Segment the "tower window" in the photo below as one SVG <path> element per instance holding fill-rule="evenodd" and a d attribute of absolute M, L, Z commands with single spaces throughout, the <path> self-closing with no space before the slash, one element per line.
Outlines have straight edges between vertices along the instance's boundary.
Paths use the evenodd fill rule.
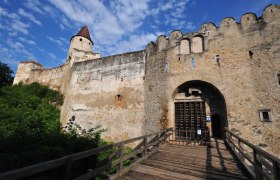
<path fill-rule="evenodd" d="M 249 51 L 249 56 L 251 60 L 253 57 L 253 52 L 251 51 Z"/>
<path fill-rule="evenodd" d="M 195 59 L 193 57 L 191 62 L 192 64 L 192 68 L 195 68 L 196 64 L 195 63 Z"/>
<path fill-rule="evenodd" d="M 259 112 L 260 120 L 264 122 L 268 122 L 272 121 L 271 118 L 271 110 L 269 109 L 263 109 L 259 110 Z"/>
<path fill-rule="evenodd" d="M 80 38 L 80 41 L 82 41 L 82 38 Z"/>
<path fill-rule="evenodd" d="M 278 85 L 280 85 L 280 73 L 277 74 Z"/>
<path fill-rule="evenodd" d="M 117 101 L 121 101 L 121 95 L 119 93 L 117 96 L 116 94 L 116 99 Z"/>

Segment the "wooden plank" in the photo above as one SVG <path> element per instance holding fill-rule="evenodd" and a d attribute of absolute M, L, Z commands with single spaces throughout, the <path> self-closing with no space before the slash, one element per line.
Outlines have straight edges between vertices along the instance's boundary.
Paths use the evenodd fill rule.
<path fill-rule="evenodd" d="M 157 176 L 158 177 L 166 177 L 176 179 L 188 179 L 197 180 L 201 180 L 202 178 L 197 177 L 185 174 L 182 174 L 168 171 L 157 168 L 154 168 L 149 166 L 141 165 L 140 165 L 136 167 L 138 168 L 133 169 L 133 171 L 142 172 L 140 173 L 147 174 L 152 174 Z"/>
<path fill-rule="evenodd" d="M 179 167 L 196 170 L 198 171 L 213 170 L 221 172 L 226 172 L 238 175 L 243 175 L 243 173 L 238 166 L 233 167 L 223 167 L 218 164 L 200 163 L 193 163 L 189 162 L 189 163 L 178 162 L 170 160 L 160 159 L 162 160 L 160 160 L 149 159 L 142 163 L 143 164 L 152 163 L 165 164 L 170 165 L 174 167 Z"/>
<path fill-rule="evenodd" d="M 202 178 L 221 179 L 249 179 L 239 174 L 232 174 L 228 172 L 224 171 L 225 172 L 221 171 L 208 170 L 204 169 L 202 170 L 196 169 L 195 171 L 195 168 L 190 169 L 190 167 L 184 167 L 184 168 L 176 166 L 175 168 L 172 164 L 167 165 L 169 164 L 146 162 L 145 161 L 145 166 L 149 167 L 150 168 L 155 168 L 163 170 L 161 171 L 166 171 L 174 173 L 185 174 L 187 174 L 193 176 Z"/>
<path fill-rule="evenodd" d="M 139 164 L 145 160 L 149 157 L 153 155 L 153 154 L 157 152 L 157 150 L 156 150 L 152 152 L 148 154 L 148 155 L 141 158 L 136 161 L 127 167 L 125 167 L 122 171 L 117 174 L 112 175 L 110 176 L 110 180 L 112 180 L 116 179 L 120 177 L 131 170 L 131 169 L 135 167 Z"/>

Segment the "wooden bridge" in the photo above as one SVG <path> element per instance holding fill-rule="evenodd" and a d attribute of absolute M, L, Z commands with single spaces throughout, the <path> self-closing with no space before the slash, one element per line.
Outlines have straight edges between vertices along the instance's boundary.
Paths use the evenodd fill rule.
<path fill-rule="evenodd" d="M 224 140 L 210 139 L 208 131 L 203 131 L 199 133 L 192 131 L 177 131 L 170 128 L 156 133 L 131 139 L 106 146 L 63 157 L 61 158 L 38 164 L 7 172 L 0 174 L 0 179 L 73 179 L 93 179 L 97 177 L 100 179 L 161 179 L 167 180 L 176 179 L 256 179 L 271 179 L 280 180 L 280 160 L 236 135 L 232 132 L 226 129 L 226 136 Z M 105 153 L 109 154 L 106 159 L 96 163 L 90 160 L 95 159 L 101 153 Z M 131 150 L 125 147 L 135 147 Z"/>

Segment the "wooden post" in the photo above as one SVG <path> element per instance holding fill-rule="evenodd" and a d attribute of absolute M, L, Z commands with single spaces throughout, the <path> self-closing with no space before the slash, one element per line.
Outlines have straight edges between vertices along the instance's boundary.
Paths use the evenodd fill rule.
<path fill-rule="evenodd" d="M 144 137 L 144 148 L 143 155 L 146 156 L 147 156 L 147 147 L 148 149 L 147 145 L 148 147 L 147 137 Z"/>
<path fill-rule="evenodd" d="M 64 176 L 64 180 L 69 180 L 70 178 L 71 168 L 72 164 L 72 160 L 69 158 L 67 161 L 65 168 Z"/>
<path fill-rule="evenodd" d="M 242 149 L 242 152 L 240 152 L 239 150 L 239 158 L 242 163 L 243 161 L 244 163 L 245 159 L 242 153 L 243 151 L 244 153 L 243 147 L 241 145 L 241 141 L 242 140 L 238 139 L 238 145 L 241 151 Z"/>
<path fill-rule="evenodd" d="M 279 166 L 277 162 L 278 161 L 273 161 L 273 167 L 274 179 L 276 180 L 280 180 L 280 171 L 279 173 L 280 169 L 279 171 Z"/>
<path fill-rule="evenodd" d="M 157 135 L 157 148 L 159 148 L 160 142 L 160 133 L 157 133 L 156 137 Z"/>
<path fill-rule="evenodd" d="M 257 157 L 257 153 L 256 149 L 253 149 L 254 164 L 256 179 L 257 180 L 263 180 L 263 172 L 259 172 L 262 171 L 262 164 L 258 161 Z"/>
<path fill-rule="evenodd" d="M 167 132 L 168 132 L 166 128 L 164 131 L 164 136 L 165 138 L 164 143 L 167 143 Z"/>
<path fill-rule="evenodd" d="M 120 149 L 119 156 L 120 162 L 117 166 L 117 173 L 120 174 L 121 170 L 122 172 L 123 166 L 123 162 L 124 148 L 124 143 L 123 141 L 119 147 Z"/>

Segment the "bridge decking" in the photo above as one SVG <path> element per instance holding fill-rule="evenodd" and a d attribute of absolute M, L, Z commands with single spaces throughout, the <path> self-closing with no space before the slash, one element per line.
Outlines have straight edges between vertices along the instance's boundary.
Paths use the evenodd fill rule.
<path fill-rule="evenodd" d="M 193 180 L 198 179 L 248 179 L 248 176 L 243 173 L 240 166 L 238 161 L 234 159 L 232 154 L 229 151 L 222 140 L 216 140 L 212 139 L 211 148 L 203 146 L 191 146 L 172 144 L 166 144 L 160 147 L 160 149 L 146 160 L 142 162 L 132 169 L 127 173 L 118 179 L 125 179 L 129 180 L 136 179 L 162 179 L 166 180 L 181 179 L 189 179 Z"/>

